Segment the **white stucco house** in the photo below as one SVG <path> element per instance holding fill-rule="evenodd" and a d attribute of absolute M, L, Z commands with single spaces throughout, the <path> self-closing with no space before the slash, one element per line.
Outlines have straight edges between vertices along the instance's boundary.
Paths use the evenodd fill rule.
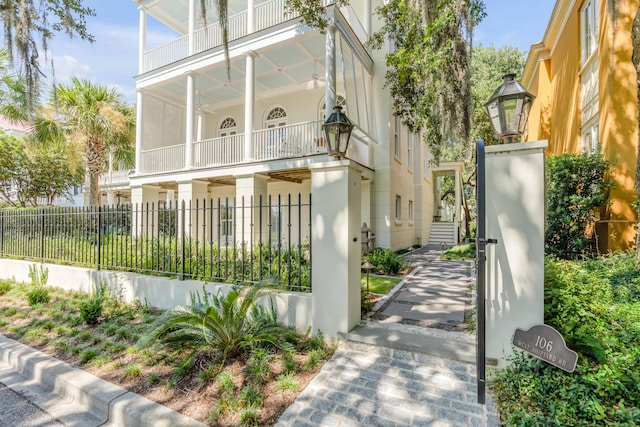
<path fill-rule="evenodd" d="M 201 16 L 199 0 L 135 0 L 139 5 L 139 74 L 135 77 L 137 90 L 136 171 L 128 176 L 133 205 L 164 200 L 175 202 L 213 199 L 236 200 L 291 194 L 309 195 L 326 186 L 317 178 L 314 183 L 313 172 L 334 167 L 339 161 L 327 154 L 321 125 L 335 105 L 340 105 L 355 125 L 347 155 L 359 182 L 360 225 L 365 222 L 376 235 L 375 246 L 399 249 L 428 242 L 438 202 L 437 176 L 451 174 L 460 182 L 460 165 L 440 165 L 435 172 L 429 164 L 429 153 L 419 135 L 410 133 L 395 116 L 389 92 L 384 87 L 386 50 L 374 51 L 365 46 L 368 36 L 380 26 L 374 11 L 382 0 L 351 0 L 351 6 L 338 8 L 327 0 L 326 10 L 332 24 L 324 34 L 303 24 L 299 18 L 286 13 L 283 0 L 229 0 L 228 28 L 230 66 L 228 74 L 215 4 L 208 0 L 209 10 L 205 20 Z M 175 39 L 164 45 L 154 46 L 149 43 L 147 23 L 153 19 L 175 32 Z M 445 236 L 452 244 L 459 232 L 460 215 L 454 212 L 445 228 Z M 460 213 L 461 189 L 457 184 L 457 206 Z"/>

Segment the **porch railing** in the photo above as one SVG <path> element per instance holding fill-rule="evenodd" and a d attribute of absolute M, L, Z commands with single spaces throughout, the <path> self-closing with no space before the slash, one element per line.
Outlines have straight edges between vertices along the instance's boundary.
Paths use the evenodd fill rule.
<path fill-rule="evenodd" d="M 286 14 L 285 4 L 284 0 L 273 0 L 264 2 L 255 6 L 255 30 L 258 31 L 277 25 L 293 17 L 292 15 Z"/>
<path fill-rule="evenodd" d="M 146 203 L 142 205 L 92 208 L 82 207 L 55 207 L 20 210 L 0 209 L 0 257 L 24 259 L 102 269 L 175 277 L 181 279 L 196 279 L 232 283 L 256 283 L 266 278 L 289 290 L 307 292 L 311 291 L 311 196 L 296 195 L 270 197 L 253 200 L 220 199 L 198 200 L 186 204 Z"/>
<path fill-rule="evenodd" d="M 189 55 L 188 44 L 188 34 L 178 39 L 145 52 L 143 58 L 143 72 L 150 71 L 185 58 Z M 285 0 L 268 0 L 254 6 L 255 12 L 255 32 L 260 31 L 297 17 L 286 12 Z M 219 21 L 198 30 L 194 33 L 194 40 L 195 54 L 221 45 L 222 39 Z M 247 9 L 228 18 L 228 34 L 229 42 L 238 39 L 247 35 Z M 324 6 L 333 4 L 333 0 L 322 0 Z M 214 6 L 209 2 L 210 7 Z"/>
<path fill-rule="evenodd" d="M 165 65 L 175 62 L 188 56 L 188 35 L 181 37 L 178 39 L 148 51 L 144 53 L 143 60 L 144 72 L 159 68 Z"/>
<path fill-rule="evenodd" d="M 114 171 L 110 173 L 104 173 L 100 175 L 99 182 L 100 187 L 101 186 L 118 185 L 129 184 L 129 178 L 130 170 L 124 170 L 120 171 Z"/>
<path fill-rule="evenodd" d="M 321 128 L 322 121 L 311 121 L 313 122 L 300 123 L 281 127 L 259 130 L 254 133 L 254 156 L 256 160 L 265 160 L 292 157 L 296 157 L 318 153 L 325 150 L 324 141 L 322 137 Z"/>
<path fill-rule="evenodd" d="M 142 151 L 141 164 L 141 171 L 144 173 L 157 173 L 174 171 L 183 169 L 185 164 L 185 144 L 172 146 Z"/>
<path fill-rule="evenodd" d="M 244 133 L 230 136 L 221 137 L 200 141 L 194 144 L 194 154 L 195 158 L 194 163 L 194 167 L 201 167 L 225 165 L 238 163 L 244 160 Z"/>
<path fill-rule="evenodd" d="M 303 156 L 326 152 L 326 148 L 321 128 L 322 120 L 294 124 L 282 127 L 254 131 L 254 161 L 270 160 Z M 244 134 L 240 134 L 199 141 L 194 144 L 194 167 L 200 168 L 238 164 L 245 161 L 244 150 Z M 171 172 L 183 169 L 185 165 L 185 144 L 146 150 L 142 150 L 141 174 Z"/>
<path fill-rule="evenodd" d="M 222 34 L 221 27 L 219 22 L 216 22 L 198 30 L 194 33 L 195 43 L 195 52 L 197 53 L 222 45 Z M 247 10 L 228 17 L 228 37 L 229 41 L 232 41 L 247 35 Z"/>

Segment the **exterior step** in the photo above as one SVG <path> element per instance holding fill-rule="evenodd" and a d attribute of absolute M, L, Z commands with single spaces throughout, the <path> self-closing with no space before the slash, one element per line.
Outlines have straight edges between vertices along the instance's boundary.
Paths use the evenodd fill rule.
<path fill-rule="evenodd" d="M 348 346 L 358 350 L 377 352 L 392 357 L 396 351 L 430 355 L 452 360 L 475 363 L 476 359 L 476 350 L 475 341 L 471 336 L 464 339 L 451 339 L 443 336 L 421 334 L 382 327 L 371 324 L 357 326 L 347 334 L 341 334 L 340 338 L 346 341 Z"/>
<path fill-rule="evenodd" d="M 429 244 L 434 245 L 439 245 L 442 243 L 444 243 L 451 246 L 456 244 L 454 237 L 454 230 L 455 230 L 453 222 L 433 222 L 431 228 L 429 239 Z"/>

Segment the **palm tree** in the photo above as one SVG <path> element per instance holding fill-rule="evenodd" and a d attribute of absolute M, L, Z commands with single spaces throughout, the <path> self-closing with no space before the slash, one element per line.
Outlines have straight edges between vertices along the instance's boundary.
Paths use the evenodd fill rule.
<path fill-rule="evenodd" d="M 9 54 L 6 49 L 0 49 L 0 113 L 13 121 L 24 121 L 28 119 L 28 110 L 27 91 L 25 79 L 14 71 L 12 67 Z"/>
<path fill-rule="evenodd" d="M 99 175 L 105 171 L 110 159 L 119 168 L 133 167 L 135 155 L 134 149 L 135 133 L 135 117 L 132 107 L 126 105 L 116 89 L 107 86 L 94 84 L 84 79 L 73 78 L 69 85 L 60 84 L 55 86 L 51 98 L 57 100 L 54 111 L 46 112 L 35 121 L 34 139 L 42 143 L 50 143 L 63 140 L 72 145 L 76 145 L 82 151 L 86 170 L 89 176 L 90 200 L 91 206 L 98 206 L 100 202 L 98 189 Z"/>

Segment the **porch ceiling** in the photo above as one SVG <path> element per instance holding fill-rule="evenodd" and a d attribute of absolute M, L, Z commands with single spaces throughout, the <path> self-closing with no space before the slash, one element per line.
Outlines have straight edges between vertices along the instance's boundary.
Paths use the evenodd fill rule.
<path fill-rule="evenodd" d="M 255 62 L 255 91 L 257 100 L 265 100 L 277 95 L 292 93 L 323 86 L 325 71 L 324 61 L 325 49 L 325 37 L 317 33 L 305 33 L 286 42 L 257 51 Z M 201 109 L 211 112 L 215 109 L 220 109 L 244 103 L 245 83 L 245 60 L 244 56 L 231 59 L 230 81 L 228 78 L 225 64 L 221 63 L 196 71 L 196 104 Z M 186 101 L 187 85 L 186 76 L 179 76 L 148 88 L 149 92 L 180 105 L 184 105 Z"/>

